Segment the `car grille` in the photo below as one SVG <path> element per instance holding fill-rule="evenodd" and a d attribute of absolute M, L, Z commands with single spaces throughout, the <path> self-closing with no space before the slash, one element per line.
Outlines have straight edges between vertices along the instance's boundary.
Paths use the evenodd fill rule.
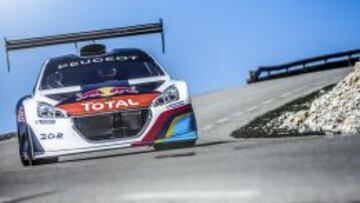
<path fill-rule="evenodd" d="M 148 120 L 150 120 L 150 114 L 148 109 L 141 110 L 136 110 L 120 112 L 112 113 L 100 114 L 88 116 L 77 117 L 73 117 L 74 126 L 82 135 L 88 139 L 93 141 L 97 141 L 113 139 L 127 139 L 135 137 L 144 129 L 146 125 Z"/>

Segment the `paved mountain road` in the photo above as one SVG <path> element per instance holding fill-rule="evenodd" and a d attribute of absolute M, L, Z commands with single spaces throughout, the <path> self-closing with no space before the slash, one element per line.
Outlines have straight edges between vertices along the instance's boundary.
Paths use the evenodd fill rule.
<path fill-rule="evenodd" d="M 308 137 L 272 139 L 233 139 L 229 137 L 230 132 L 255 117 L 264 113 L 296 98 L 338 81 L 349 72 L 349 68 L 330 71 L 321 72 L 259 83 L 196 96 L 193 101 L 198 121 L 201 138 L 195 148 L 156 152 L 149 148 L 117 150 L 62 158 L 62 163 L 24 168 L 18 162 L 15 139 L 0 143 L 0 202 L 297 202 L 340 202 L 353 203 L 360 202 L 360 136 Z"/>
<path fill-rule="evenodd" d="M 220 139 L 229 139 L 229 135 L 233 130 L 250 121 L 254 118 L 297 98 L 307 95 L 328 85 L 336 83 L 349 73 L 350 69 L 340 69 L 329 71 L 312 73 L 299 76 L 257 83 L 248 86 L 236 87 L 225 90 L 197 96 L 193 100 L 194 107 L 203 141 L 217 141 Z"/>

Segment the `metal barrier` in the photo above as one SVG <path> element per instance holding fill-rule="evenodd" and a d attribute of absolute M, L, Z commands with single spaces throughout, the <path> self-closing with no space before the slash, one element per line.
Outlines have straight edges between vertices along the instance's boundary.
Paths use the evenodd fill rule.
<path fill-rule="evenodd" d="M 250 71 L 250 76 L 246 83 L 251 83 L 278 78 L 285 77 L 317 71 L 333 69 L 338 68 L 342 68 L 354 65 L 360 58 L 360 49 L 359 49 L 331 54 L 324 55 L 310 58 L 296 61 L 275 66 L 266 66 L 260 67 L 255 71 Z"/>

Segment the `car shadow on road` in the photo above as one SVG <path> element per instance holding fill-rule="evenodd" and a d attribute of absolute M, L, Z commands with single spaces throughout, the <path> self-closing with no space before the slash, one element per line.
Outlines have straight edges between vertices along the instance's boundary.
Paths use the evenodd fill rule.
<path fill-rule="evenodd" d="M 124 152 L 111 154 L 103 155 L 98 155 L 94 154 L 94 156 L 83 158 L 78 158 L 67 160 L 59 161 L 62 163 L 79 162 L 83 161 L 87 161 L 103 159 L 108 159 L 122 157 L 134 156 L 138 155 L 147 154 L 162 153 L 157 156 L 151 157 L 154 158 L 158 159 L 167 158 L 171 158 L 189 156 L 195 156 L 197 152 L 184 152 L 184 150 L 191 149 L 195 149 L 199 148 L 210 147 L 235 142 L 233 141 L 213 141 L 209 142 L 206 142 L 197 144 L 193 147 L 187 148 L 180 148 L 157 151 L 153 149 L 146 149 L 139 151 Z M 98 152 L 94 152 L 92 153 L 96 153 Z"/>
<path fill-rule="evenodd" d="M 34 200 L 42 197 L 43 197 L 52 195 L 58 192 L 56 191 L 45 191 L 47 192 L 43 192 L 29 195 L 15 198 L 3 201 L 1 202 L 4 203 L 18 203 L 32 201 L 36 201 Z"/>

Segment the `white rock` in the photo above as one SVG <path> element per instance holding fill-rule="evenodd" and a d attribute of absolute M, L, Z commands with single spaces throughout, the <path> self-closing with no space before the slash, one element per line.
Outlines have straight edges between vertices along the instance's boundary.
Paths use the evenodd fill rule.
<path fill-rule="evenodd" d="M 330 91 L 313 101 L 310 107 L 309 111 L 300 111 L 284 119 L 281 128 L 290 129 L 296 129 L 300 132 L 315 131 L 321 131 L 330 134 L 360 134 L 360 63 L 357 63 L 354 69 L 354 71 L 347 76 L 341 81 Z"/>

